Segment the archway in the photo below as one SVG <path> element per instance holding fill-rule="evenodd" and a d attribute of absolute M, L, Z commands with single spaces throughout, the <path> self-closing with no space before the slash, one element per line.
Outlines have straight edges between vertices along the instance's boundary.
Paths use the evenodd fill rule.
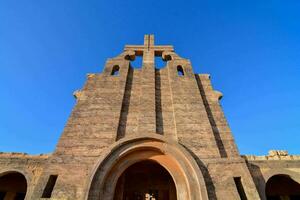
<path fill-rule="evenodd" d="M 0 199 L 7 200 L 21 200 L 25 199 L 25 197 L 27 189 L 27 183 L 26 179 L 24 175 L 18 172 L 10 172 L 3 174 L 0 178 Z"/>
<path fill-rule="evenodd" d="M 208 198 L 204 179 L 201 172 L 192 156 L 181 146 L 177 143 L 170 141 L 166 141 L 163 137 L 156 134 L 151 137 L 125 138 L 118 141 L 111 148 L 107 149 L 107 154 L 103 154 L 95 166 L 90 179 L 91 180 L 86 187 L 87 188 L 86 199 L 89 200 L 100 200 L 98 199 L 113 200 L 118 198 L 117 193 L 120 193 L 120 181 L 123 175 L 128 173 L 127 169 L 129 169 L 136 164 L 139 164 L 148 161 L 159 165 L 158 169 L 163 173 L 162 171 L 167 171 L 169 176 L 171 176 L 177 192 L 171 192 L 171 195 L 176 194 L 176 200 L 208 200 Z M 146 190 L 153 189 L 148 185 Z M 149 169 L 149 166 L 144 167 Z"/>
<path fill-rule="evenodd" d="M 267 200 L 299 200 L 300 198 L 300 184 L 292 179 L 289 175 L 281 174 L 277 175 L 275 175 L 270 178 L 269 179 L 266 184 L 265 192 L 266 194 Z"/>
<path fill-rule="evenodd" d="M 176 188 L 173 180 L 169 172 L 156 162 L 146 160 L 134 164 L 126 169 L 123 173 L 118 180 L 114 196 L 114 200 L 142 200 L 146 199 L 153 200 L 177 200 Z"/>

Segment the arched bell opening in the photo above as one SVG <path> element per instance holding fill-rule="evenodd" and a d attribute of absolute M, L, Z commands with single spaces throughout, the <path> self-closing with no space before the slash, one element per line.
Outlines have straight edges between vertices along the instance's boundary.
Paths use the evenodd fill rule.
<path fill-rule="evenodd" d="M 24 200 L 26 195 L 27 189 L 27 183 L 26 179 L 24 175 L 18 172 L 8 172 L 1 175 L 0 176 L 0 199 L 9 200 Z"/>
<path fill-rule="evenodd" d="M 145 160 L 134 164 L 126 169 L 123 173 L 119 178 L 116 187 L 115 191 L 114 200 L 127 200 L 125 199 L 136 200 L 152 199 L 159 200 L 177 200 L 176 188 L 173 179 L 167 170 L 159 164 L 155 162 L 149 160 Z"/>
<path fill-rule="evenodd" d="M 282 174 L 278 174 L 280 175 L 275 175 L 270 178 L 269 179 L 266 184 L 265 192 L 266 194 L 267 200 L 299 200 L 300 198 L 300 184 L 294 180 L 288 175 Z"/>

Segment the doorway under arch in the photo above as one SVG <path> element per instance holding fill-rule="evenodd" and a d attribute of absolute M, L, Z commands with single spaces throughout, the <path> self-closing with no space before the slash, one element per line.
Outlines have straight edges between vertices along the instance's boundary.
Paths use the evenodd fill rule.
<path fill-rule="evenodd" d="M 7 172 L 9 173 L 5 173 L 1 176 L 0 174 L 0 199 L 11 200 L 24 200 L 26 195 L 27 187 L 27 183 L 26 179 L 24 175 L 18 172 Z"/>
<path fill-rule="evenodd" d="M 265 191 L 267 199 L 268 200 L 283 200 L 281 199 L 288 200 L 299 200 L 300 198 L 300 184 L 292 179 L 289 175 L 281 174 L 272 176 L 268 181 L 267 180 Z"/>
<path fill-rule="evenodd" d="M 193 157 L 180 145 L 172 141 L 167 140 L 162 136 L 154 133 L 151 137 L 147 136 L 134 136 L 121 139 L 118 141 L 104 152 L 97 162 L 90 176 L 91 181 L 86 184 L 86 200 L 96 200 L 101 199 L 110 200 L 114 200 L 117 186 L 119 178 L 123 175 L 126 170 L 137 163 L 145 161 L 151 161 L 157 164 L 169 173 L 176 187 L 176 200 L 208 200 L 208 197 L 203 175 L 199 169 L 197 164 Z"/>
<path fill-rule="evenodd" d="M 142 200 L 146 199 L 153 200 L 175 200 L 177 199 L 175 183 L 174 183 L 173 179 L 167 170 L 159 164 L 155 162 L 149 160 L 145 160 L 134 164 L 126 169 L 123 173 L 119 178 L 117 184 L 114 197 L 114 200 Z"/>

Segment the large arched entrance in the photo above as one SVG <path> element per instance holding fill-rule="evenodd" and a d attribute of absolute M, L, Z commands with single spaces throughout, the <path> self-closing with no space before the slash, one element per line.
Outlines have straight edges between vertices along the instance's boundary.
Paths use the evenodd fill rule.
<path fill-rule="evenodd" d="M 171 176 L 166 169 L 157 163 L 152 161 L 141 161 L 131 166 L 125 170 L 118 180 L 115 192 L 114 200 L 143 200 L 147 199 L 152 200 L 176 200 L 176 188 L 173 180 Z"/>
<path fill-rule="evenodd" d="M 100 158 L 91 174 L 90 181 L 86 187 L 87 188 L 86 199 L 89 200 L 124 200 L 124 195 L 132 196 L 138 200 L 141 195 L 145 200 L 147 195 L 149 200 L 149 195 L 159 196 L 155 200 L 164 198 L 169 200 L 208 200 L 204 179 L 197 164 L 191 155 L 181 146 L 177 143 L 165 140 L 162 136 L 155 134 L 150 138 L 147 136 L 135 138 L 125 138 L 118 141 L 111 148 L 107 149 L 107 153 Z M 160 187 L 153 186 L 156 184 L 160 185 Z M 155 177 L 157 172 L 160 176 Z M 144 179 L 149 181 L 140 180 L 138 179 Z"/>
<path fill-rule="evenodd" d="M 25 176 L 18 172 L 9 172 L 4 174 L 0 177 L 0 199 L 7 200 L 21 200 L 25 199 L 25 197 L 27 189 L 27 182 Z"/>
<path fill-rule="evenodd" d="M 266 189 L 265 189 L 267 200 L 299 200 L 300 198 L 300 184 L 292 179 L 290 176 L 281 174 L 283 175 L 275 175 L 270 178 L 267 182 L 266 185 Z"/>

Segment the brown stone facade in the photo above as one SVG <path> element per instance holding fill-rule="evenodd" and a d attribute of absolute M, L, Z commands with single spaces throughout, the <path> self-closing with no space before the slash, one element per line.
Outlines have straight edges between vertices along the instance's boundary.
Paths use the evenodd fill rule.
<path fill-rule="evenodd" d="M 77 102 L 65 127 L 55 151 L 49 155 L 31 155 L 16 153 L 0 153 L 0 199 L 10 200 L 17 199 L 106 200 L 239 200 L 277 200 L 300 199 L 300 156 L 289 155 L 284 151 L 271 151 L 268 156 L 240 156 L 219 102 L 222 94 L 212 88 L 209 74 L 194 74 L 190 61 L 179 56 L 170 45 L 154 45 L 154 35 L 145 35 L 144 45 L 126 45 L 124 51 L 118 56 L 107 60 L 103 73 L 99 74 L 88 74 L 86 82 L 82 89 L 74 92 Z M 132 67 L 131 62 L 138 56 L 143 56 L 143 63 L 140 69 Z M 155 57 L 161 57 L 167 65 L 160 69 L 155 69 Z"/>

